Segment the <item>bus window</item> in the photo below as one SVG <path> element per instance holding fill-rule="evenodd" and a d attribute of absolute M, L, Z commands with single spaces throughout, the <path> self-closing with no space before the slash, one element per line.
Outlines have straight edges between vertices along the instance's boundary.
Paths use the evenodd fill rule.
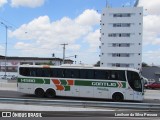
<path fill-rule="evenodd" d="M 79 78 L 79 70 L 77 69 L 65 69 L 65 78 Z"/>
<path fill-rule="evenodd" d="M 72 69 L 65 69 L 64 76 L 65 74 L 65 78 L 72 78 Z"/>
<path fill-rule="evenodd" d="M 90 69 L 80 69 L 80 74 L 79 78 L 88 79 L 94 79 L 94 70 Z"/>
<path fill-rule="evenodd" d="M 98 79 L 106 79 L 106 74 L 107 76 L 106 71 L 102 70 L 96 70 L 94 71 L 95 77 L 93 78 Z"/>
<path fill-rule="evenodd" d="M 43 67 L 43 71 L 42 76 L 45 77 L 50 77 L 51 75 L 51 73 L 50 68 L 46 68 L 44 69 Z"/>
<path fill-rule="evenodd" d="M 62 78 L 64 78 L 64 71 L 66 70 L 62 69 L 57 69 L 57 77 Z"/>
<path fill-rule="evenodd" d="M 72 72 L 72 78 L 79 78 L 79 69 L 73 69 Z"/>
<path fill-rule="evenodd" d="M 79 78 L 86 79 L 87 79 L 87 70 L 85 69 L 80 69 L 80 73 L 79 71 L 80 74 Z"/>
<path fill-rule="evenodd" d="M 110 78 L 111 80 L 115 80 L 126 81 L 125 76 L 125 71 L 116 70 L 112 70 L 111 72 L 110 70 Z"/>
<path fill-rule="evenodd" d="M 87 72 L 87 79 L 94 79 L 94 70 L 90 69 L 88 69 Z"/>
<path fill-rule="evenodd" d="M 127 76 L 128 82 L 131 88 L 136 91 L 142 92 L 142 84 L 139 74 L 135 72 L 131 71 L 127 71 Z"/>
<path fill-rule="evenodd" d="M 57 72 L 57 68 L 51 68 L 50 72 L 51 70 L 51 77 L 57 77 L 58 76 Z"/>
<path fill-rule="evenodd" d="M 36 77 L 36 68 L 29 68 L 29 72 L 30 72 L 29 76 Z"/>
<path fill-rule="evenodd" d="M 37 68 L 36 73 L 37 77 L 43 77 L 43 75 L 42 68 Z"/>
<path fill-rule="evenodd" d="M 29 69 L 29 68 L 20 67 L 19 70 L 19 74 L 23 76 L 29 76 L 29 72 L 30 74 Z"/>

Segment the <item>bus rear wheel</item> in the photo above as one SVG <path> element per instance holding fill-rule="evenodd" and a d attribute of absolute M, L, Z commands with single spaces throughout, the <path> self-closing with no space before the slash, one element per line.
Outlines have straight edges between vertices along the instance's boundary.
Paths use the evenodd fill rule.
<path fill-rule="evenodd" d="M 38 97 L 44 97 L 45 93 L 43 89 L 41 88 L 37 88 L 35 91 L 35 95 Z"/>
<path fill-rule="evenodd" d="M 116 102 L 120 102 L 124 100 L 123 94 L 118 92 L 119 93 L 114 93 L 112 96 L 112 100 Z"/>
<path fill-rule="evenodd" d="M 57 95 L 56 94 L 55 90 L 50 88 L 51 89 L 47 89 L 45 95 L 47 95 L 45 96 L 49 98 L 53 98 Z"/>

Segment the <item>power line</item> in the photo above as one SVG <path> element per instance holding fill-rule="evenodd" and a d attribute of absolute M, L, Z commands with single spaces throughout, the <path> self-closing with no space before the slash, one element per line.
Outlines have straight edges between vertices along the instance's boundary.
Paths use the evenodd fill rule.
<path fill-rule="evenodd" d="M 12 23 L 8 21 L 1 17 L 0 18 L 3 22 L 4 20 L 3 24 L 4 22 L 9 24 L 9 25 L 13 27 L 11 28 L 15 27 L 13 28 L 19 28 Z"/>

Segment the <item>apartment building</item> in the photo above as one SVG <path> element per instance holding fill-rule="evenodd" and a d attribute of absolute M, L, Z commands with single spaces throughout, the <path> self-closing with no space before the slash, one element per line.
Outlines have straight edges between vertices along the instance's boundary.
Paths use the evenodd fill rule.
<path fill-rule="evenodd" d="M 143 25 L 143 8 L 141 7 L 127 7 L 115 8 L 107 7 L 103 9 L 101 17 L 101 31 L 100 29 L 101 35 L 100 39 L 101 43 L 100 48 L 101 49 L 100 58 L 100 66 L 105 67 L 125 67 L 134 68 L 140 70 L 141 70 L 142 62 L 142 45 Z"/>

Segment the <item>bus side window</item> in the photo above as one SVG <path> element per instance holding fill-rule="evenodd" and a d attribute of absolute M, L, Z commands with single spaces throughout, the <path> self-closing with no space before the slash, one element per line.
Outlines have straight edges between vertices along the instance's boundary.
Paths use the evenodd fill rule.
<path fill-rule="evenodd" d="M 29 73 L 29 68 L 25 68 L 21 67 L 19 68 L 20 74 L 20 75 L 27 76 L 29 76 L 30 72 Z"/>
<path fill-rule="evenodd" d="M 43 69 L 43 74 L 42 72 L 43 75 L 41 76 L 46 77 L 50 77 L 51 72 L 50 74 L 50 67 L 48 70 L 48 68 L 44 68 L 46 69 Z"/>
<path fill-rule="evenodd" d="M 110 78 L 111 80 L 115 80 L 126 81 L 125 75 L 125 71 L 115 70 L 113 70 L 109 73 L 111 74 Z"/>
<path fill-rule="evenodd" d="M 102 70 L 94 70 L 94 79 L 106 79 L 106 71 Z"/>
<path fill-rule="evenodd" d="M 87 79 L 87 70 L 85 69 L 80 69 L 80 73 L 79 71 L 80 74 L 79 78 L 86 79 Z"/>
<path fill-rule="evenodd" d="M 64 74 L 65 78 L 72 78 L 72 70 L 70 69 L 65 69 Z"/>
<path fill-rule="evenodd" d="M 79 78 L 80 77 L 79 73 L 80 75 L 79 71 L 80 73 L 79 69 L 72 69 L 71 76 L 73 78 Z"/>
<path fill-rule="evenodd" d="M 42 68 L 37 68 L 36 73 L 38 78 L 39 77 L 43 77 L 42 70 Z"/>
<path fill-rule="evenodd" d="M 109 71 L 105 71 L 105 79 L 108 80 L 110 79 L 110 76 Z"/>
<path fill-rule="evenodd" d="M 51 68 L 50 73 L 51 73 L 51 77 L 58 77 L 58 72 L 57 68 Z"/>
<path fill-rule="evenodd" d="M 36 77 L 36 68 L 29 68 L 30 74 L 30 76 L 35 77 Z"/>
<path fill-rule="evenodd" d="M 87 72 L 87 79 L 94 79 L 94 70 L 88 69 Z"/>
<path fill-rule="evenodd" d="M 64 78 L 64 76 L 65 70 L 63 69 L 57 69 L 57 77 Z"/>

